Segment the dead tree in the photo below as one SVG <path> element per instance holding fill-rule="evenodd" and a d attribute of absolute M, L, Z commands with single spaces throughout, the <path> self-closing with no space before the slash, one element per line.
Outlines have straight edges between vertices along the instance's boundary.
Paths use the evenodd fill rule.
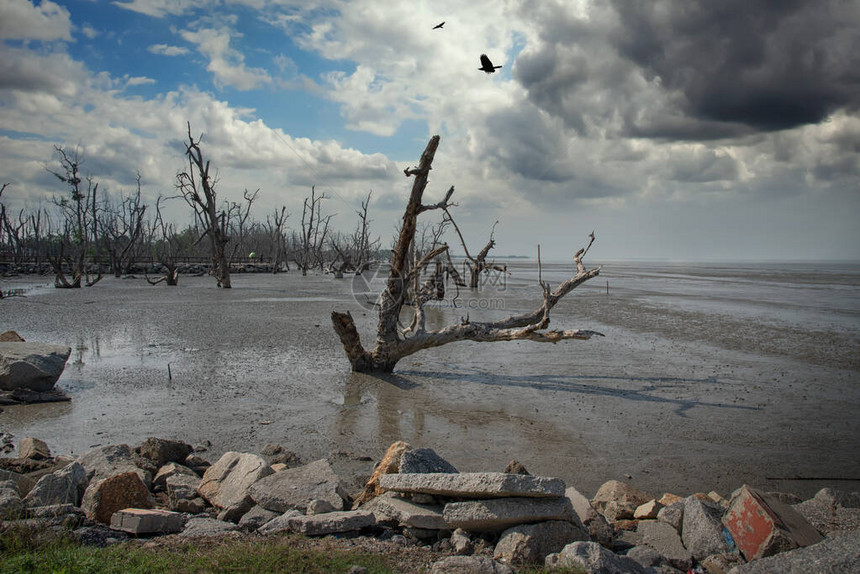
<path fill-rule="evenodd" d="M 437 204 L 425 205 L 422 201 L 433 159 L 439 143 L 439 136 L 434 136 L 429 142 L 420 160 L 418 167 L 405 170 L 406 177 L 415 177 L 392 256 L 386 287 L 379 297 L 378 306 L 379 317 L 374 348 L 368 351 L 362 345 L 358 331 L 350 313 L 333 311 L 331 316 L 334 329 L 340 339 L 353 371 L 362 372 L 391 372 L 399 360 L 416 352 L 458 341 L 468 340 L 482 342 L 525 340 L 554 343 L 567 339 L 587 339 L 601 333 L 585 330 L 548 330 L 551 309 L 573 289 L 599 274 L 600 267 L 588 271 L 581 262 L 594 240 L 593 233 L 587 246 L 575 254 L 576 273 L 553 290 L 541 280 L 543 303 L 533 311 L 492 322 L 472 322 L 467 318 L 436 331 L 426 331 L 424 309 L 420 299 L 413 297 L 412 311 L 414 328 L 401 330 L 400 315 L 408 296 L 407 292 L 415 276 L 437 256 L 447 252 L 448 246 L 442 245 L 426 254 L 407 272 L 410 246 L 414 240 L 418 216 L 426 211 L 449 208 L 454 188 L 449 189 L 444 199 Z"/>
<path fill-rule="evenodd" d="M 322 216 L 322 201 L 329 198 L 324 194 L 316 196 L 314 186 L 311 195 L 304 200 L 300 232 L 298 236 L 293 238 L 294 248 L 293 259 L 301 270 L 303 276 L 307 276 L 307 271 L 312 267 L 324 268 L 323 249 L 327 241 L 330 221 L 334 214 Z"/>
<path fill-rule="evenodd" d="M 464 251 L 467 262 L 466 263 L 470 276 L 469 289 L 478 289 L 480 280 L 480 274 L 494 270 L 503 273 L 507 273 L 507 266 L 499 266 L 492 262 L 486 262 L 489 251 L 495 247 L 494 235 L 494 231 L 498 221 L 493 224 L 488 242 L 474 258 L 469 252 L 464 238 L 459 228 L 447 208 L 444 208 L 445 220 L 451 223 L 457 233 Z"/>
<path fill-rule="evenodd" d="M 179 279 L 179 267 L 178 260 L 183 250 L 182 238 L 176 231 L 174 224 L 165 222 L 162 212 L 162 203 L 166 199 L 162 196 L 158 196 L 156 203 L 156 215 L 149 224 L 146 233 L 151 252 L 151 260 L 159 262 L 163 276 L 156 280 L 150 279 L 147 273 L 146 279 L 152 286 L 164 282 L 169 286 L 177 286 Z"/>
<path fill-rule="evenodd" d="M 273 273 L 276 274 L 281 270 L 281 265 L 286 265 L 286 270 L 289 271 L 289 266 L 286 254 L 287 254 L 285 230 L 285 222 L 290 214 L 286 210 L 286 206 L 282 206 L 280 210 L 275 209 L 272 216 L 267 216 L 266 226 L 273 246 Z"/>
<path fill-rule="evenodd" d="M 54 203 L 60 208 L 62 215 L 62 229 L 54 238 L 52 253 L 48 257 L 55 273 L 55 288 L 80 288 L 83 279 L 88 287 L 97 283 L 103 276 L 99 260 L 100 246 L 98 223 L 97 196 L 99 184 L 91 177 L 86 178 L 87 185 L 84 189 L 80 171 L 81 163 L 77 151 L 70 153 L 60 146 L 54 146 L 60 163 L 60 172 L 46 167 L 47 171 L 69 187 L 69 197 L 54 198 Z M 90 278 L 88 256 L 93 255 L 97 274 L 95 278 Z M 66 267 L 71 272 L 71 281 L 66 277 L 65 272 Z"/>
<path fill-rule="evenodd" d="M 121 197 L 119 201 L 115 203 L 108 199 L 104 201 L 102 212 L 104 220 L 101 227 L 107 238 L 107 249 L 110 265 L 115 277 L 119 277 L 124 273 L 128 273 L 133 264 L 144 227 L 144 217 L 147 207 L 141 200 L 141 176 L 138 172 L 136 193 L 127 197 Z"/>
<path fill-rule="evenodd" d="M 208 236 L 212 261 L 212 271 L 219 287 L 231 288 L 229 257 L 226 247 L 230 239 L 228 232 L 227 212 L 218 210 L 218 201 L 216 192 L 217 178 L 210 176 L 210 162 L 206 160 L 200 147 L 200 139 L 195 141 L 191 132 L 190 122 L 188 122 L 188 141 L 185 145 L 189 165 L 187 170 L 177 174 L 177 188 L 188 204 L 194 211 L 196 219 L 203 229 L 200 239 Z"/>
<path fill-rule="evenodd" d="M 380 241 L 380 237 L 372 240 L 370 234 L 370 224 L 372 221 L 368 214 L 372 191 L 370 191 L 365 200 L 361 202 L 361 209 L 356 210 L 359 220 L 352 237 L 352 248 L 355 253 L 354 257 L 355 261 L 355 270 L 356 274 L 360 274 L 372 266 L 376 261 L 379 249 Z"/>

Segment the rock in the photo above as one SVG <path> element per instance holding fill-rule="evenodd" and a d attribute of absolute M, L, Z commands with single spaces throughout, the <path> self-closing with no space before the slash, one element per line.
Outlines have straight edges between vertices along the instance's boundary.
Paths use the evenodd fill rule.
<path fill-rule="evenodd" d="M 452 465 L 440 457 L 433 449 L 427 448 L 418 448 L 416 449 L 408 450 L 403 453 L 400 460 L 399 471 L 400 474 L 414 473 L 458 473 L 457 469 Z"/>
<path fill-rule="evenodd" d="M 311 515 L 322 514 L 330 512 L 337 511 L 337 510 L 330 502 L 326 500 L 315 499 L 309 502 L 306 510 L 306 514 Z"/>
<path fill-rule="evenodd" d="M 31 507 L 27 509 L 27 514 L 30 518 L 37 519 L 49 519 L 71 515 L 83 518 L 85 513 L 75 504 L 63 503 L 65 504 L 57 504 Z"/>
<path fill-rule="evenodd" d="M 30 437 L 26 437 L 20 440 L 18 447 L 18 456 L 21 458 L 37 460 L 51 459 L 51 451 L 45 442 L 39 439 Z"/>
<path fill-rule="evenodd" d="M 178 463 L 182 464 L 192 452 L 192 446 L 182 441 L 150 437 L 145 440 L 142 444 L 135 448 L 135 452 L 149 460 L 158 468 L 159 468 L 170 462 Z"/>
<path fill-rule="evenodd" d="M 186 457 L 183 465 L 192 470 L 199 476 L 202 476 L 211 465 L 211 463 L 198 455 L 192 453 Z"/>
<path fill-rule="evenodd" d="M 0 342 L 0 390 L 11 391 L 20 388 L 36 392 L 44 392 L 51 391 L 64 370 L 65 364 L 71 352 L 71 347 L 39 343 L 17 342 Z"/>
<path fill-rule="evenodd" d="M 647 569 L 656 567 L 666 563 L 665 559 L 654 549 L 649 546 L 642 544 L 643 545 L 636 546 L 627 551 L 627 552 L 623 555 L 637 562 L 638 564 Z"/>
<path fill-rule="evenodd" d="M 602 485 L 591 502 L 592 506 L 609 521 L 613 522 L 620 519 L 630 519 L 634 517 L 634 513 L 637 507 L 653 498 L 640 490 L 620 481 L 610 480 Z"/>
<path fill-rule="evenodd" d="M 259 456 L 247 453 L 227 452 L 213 465 L 207 469 L 197 489 L 198 493 L 213 506 L 219 510 L 226 510 L 238 520 L 244 514 L 253 507 L 254 502 L 250 494 L 250 489 L 253 484 L 273 473 L 269 465 Z"/>
<path fill-rule="evenodd" d="M 656 551 L 674 567 L 686 572 L 693 566 L 693 558 L 691 554 L 685 547 L 677 530 L 668 524 L 653 520 L 639 522 L 637 532 L 642 535 L 642 542 Z"/>
<path fill-rule="evenodd" d="M 335 510 L 342 510 L 348 494 L 343 488 L 339 478 L 332 470 L 328 462 L 322 459 L 301 467 L 284 470 L 261 479 L 250 487 L 250 495 L 254 502 L 269 510 L 282 513 L 294 509 L 305 512 L 309 503 L 315 499 L 328 501 Z"/>
<path fill-rule="evenodd" d="M 555 520 L 574 521 L 574 514 L 570 502 L 565 498 L 534 498 L 510 497 L 449 503 L 444 506 L 443 517 L 450 528 L 460 528 L 473 532 L 487 532 L 500 531 L 515 525 Z"/>
<path fill-rule="evenodd" d="M 430 530 L 448 530 L 449 528 L 442 515 L 442 506 L 421 505 L 404 499 L 391 492 L 387 492 L 375 498 L 363 507 L 374 514 L 378 523 L 393 522 L 399 525 L 412 528 L 420 528 Z"/>
<path fill-rule="evenodd" d="M 378 483 L 383 489 L 409 493 L 421 493 L 439 496 L 468 498 L 521 497 L 564 497 L 565 486 L 562 479 L 488 472 L 490 473 L 456 473 L 395 474 L 383 475 Z"/>
<path fill-rule="evenodd" d="M 604 548 L 600 544 L 593 542 L 575 542 L 568 545 L 556 556 L 552 555 L 548 556 L 546 562 L 547 566 L 554 565 L 558 567 L 579 568 L 589 573 L 612 574 L 646 574 L 646 570 L 634 560 L 623 556 L 619 556 Z"/>
<path fill-rule="evenodd" d="M 19 496 L 26 496 L 35 485 L 36 481 L 31 477 L 17 472 L 0 469 L 0 482 L 9 481 L 13 481 L 16 485 Z"/>
<path fill-rule="evenodd" d="M 258 529 L 278 516 L 278 513 L 264 509 L 263 507 L 256 505 L 241 518 L 238 523 L 239 528 L 245 531 L 253 531 Z"/>
<path fill-rule="evenodd" d="M 684 501 L 681 500 L 663 508 L 658 512 L 657 519 L 658 521 L 666 523 L 670 525 L 679 533 L 681 532 L 684 510 Z"/>
<path fill-rule="evenodd" d="M 530 474 L 524 465 L 519 462 L 515 460 L 511 460 L 506 466 L 503 472 L 507 474 L 519 474 L 528 475 Z"/>
<path fill-rule="evenodd" d="M 584 529 L 588 534 L 591 540 L 599 543 L 607 548 L 611 548 L 613 543 L 614 534 L 613 530 L 604 517 L 595 510 L 588 499 L 583 495 L 574 487 L 568 487 L 565 492 L 565 495 L 571 503 L 575 513 Z"/>
<path fill-rule="evenodd" d="M 104 479 L 91 482 L 87 488 L 81 503 L 81 508 L 89 519 L 109 525 L 114 512 L 128 508 L 136 508 L 145 509 L 152 508 L 153 501 L 147 488 L 136 472 L 126 472 Z"/>
<path fill-rule="evenodd" d="M 111 529 L 130 533 L 136 535 L 176 533 L 182 531 L 186 520 L 182 514 L 163 510 L 128 508 L 117 511 L 113 514 L 110 521 Z"/>
<path fill-rule="evenodd" d="M 643 520 L 656 519 L 659 512 L 663 507 L 660 503 L 655 500 L 651 500 L 637 507 L 634 513 L 634 519 Z"/>
<path fill-rule="evenodd" d="M 270 465 L 280 464 L 284 464 L 288 469 L 302 464 L 300 458 L 293 452 L 284 448 L 283 446 L 275 444 L 268 444 L 260 451 L 261 456 L 266 459 Z"/>
<path fill-rule="evenodd" d="M 724 509 L 728 509 L 731 503 L 715 491 L 712 491 L 707 494 L 708 499 L 719 505 Z"/>
<path fill-rule="evenodd" d="M 42 476 L 33 488 L 24 498 L 25 505 L 29 507 L 54 505 L 59 504 L 70 504 L 79 506 L 88 482 L 85 470 L 83 466 L 75 462 L 60 470 L 48 475 Z"/>
<path fill-rule="evenodd" d="M 787 574 L 832 573 L 853 573 L 860 572 L 860 531 L 841 533 L 825 539 L 821 542 L 810 546 L 799 548 L 730 569 L 729 574 L 770 574 L 774 573 Z"/>
<path fill-rule="evenodd" d="M 178 512 L 187 512 L 191 514 L 195 514 L 205 508 L 206 503 L 201 497 L 197 495 L 197 489 L 202 481 L 194 474 L 177 473 L 167 478 L 164 482 L 164 487 L 167 492 L 167 498 L 169 509 Z"/>
<path fill-rule="evenodd" d="M 134 461 L 134 455 L 130 447 L 124 443 L 118 445 L 110 445 L 94 448 L 77 458 L 77 462 L 85 468 L 87 477 L 90 481 L 99 480 L 118 474 L 126 472 L 136 472 L 147 487 L 151 488 L 152 474 L 138 467 Z"/>
<path fill-rule="evenodd" d="M 693 495 L 684 500 L 684 511 L 682 523 L 682 538 L 684 545 L 690 552 L 696 560 L 700 561 L 709 555 L 729 552 L 730 548 L 723 534 L 723 526 L 721 520 L 723 509 L 711 502 L 705 502 Z"/>
<path fill-rule="evenodd" d="M 585 541 L 589 538 L 581 529 L 566 521 L 549 521 L 528 525 L 517 525 L 506 530 L 502 533 L 494 551 L 494 559 L 515 565 L 536 564 L 543 564 L 545 559 L 549 554 L 560 552 L 567 544 L 577 541 Z"/>
<path fill-rule="evenodd" d="M 316 515 L 304 515 L 292 516 L 283 520 L 279 524 L 286 526 L 285 530 L 309 536 L 319 536 L 356 531 L 376 524 L 374 514 L 363 509 L 352 511 L 339 511 Z M 266 530 L 266 533 L 270 533 L 268 527 L 273 522 L 281 520 L 281 516 L 266 525 L 262 530 Z"/>
<path fill-rule="evenodd" d="M 187 521 L 183 530 L 178 536 L 186 538 L 217 536 L 234 536 L 238 535 L 238 526 L 230 522 L 226 522 L 210 518 L 192 518 Z"/>
<path fill-rule="evenodd" d="M 462 529 L 456 529 L 452 534 L 450 538 L 450 544 L 454 551 L 458 555 L 472 555 L 475 551 L 475 546 L 468 533 Z"/>
<path fill-rule="evenodd" d="M 258 528 L 258 532 L 263 535 L 270 535 L 290 531 L 289 519 L 295 518 L 303 516 L 301 512 L 297 510 L 290 510 L 282 514 L 278 515 L 274 518 L 266 522 L 265 524 Z"/>
<path fill-rule="evenodd" d="M 723 523 L 731 534 L 740 551 L 749 562 L 755 560 L 799 547 L 808 546 L 821 541 L 823 537 L 796 510 L 765 493 L 744 485 L 733 497 L 730 508 L 723 518 Z"/>
<path fill-rule="evenodd" d="M 0 521 L 5 520 L 21 518 L 24 513 L 24 504 L 18 491 L 16 482 L 10 480 L 0 482 Z"/>
<path fill-rule="evenodd" d="M 820 533 L 828 536 L 843 531 L 860 530 L 860 508 L 856 507 L 857 503 L 853 497 L 859 493 L 846 493 L 825 488 L 819 491 L 813 498 L 793 505 L 792 507 Z"/>
<path fill-rule="evenodd" d="M 745 563 L 744 559 L 738 553 L 730 553 L 728 554 L 715 554 L 707 557 L 701 561 L 701 565 L 708 574 L 726 574 L 734 567 Z"/>
<path fill-rule="evenodd" d="M 11 331 L 6 331 L 0 334 L 0 342 L 26 342 L 17 332 L 10 330 Z"/>
<path fill-rule="evenodd" d="M 153 491 L 166 490 L 166 482 L 168 478 L 179 475 L 184 475 L 189 477 L 193 480 L 195 484 L 199 485 L 200 480 L 197 474 L 191 469 L 183 465 L 174 462 L 170 462 L 160 467 L 154 477 L 152 483 Z"/>
<path fill-rule="evenodd" d="M 450 556 L 439 561 L 433 564 L 430 570 L 430 574 L 512 574 L 513 570 L 506 565 L 495 561 L 489 557 L 481 556 Z"/>
<path fill-rule="evenodd" d="M 669 493 L 664 493 L 662 497 L 658 501 L 662 506 L 667 507 L 679 502 L 683 502 L 683 498 L 677 495 Z"/>
<path fill-rule="evenodd" d="M 398 441 L 389 446 L 382 460 L 376 467 L 362 492 L 356 499 L 352 508 L 356 508 L 363 504 L 368 502 L 383 492 L 384 490 L 380 488 L 379 483 L 381 476 L 398 472 L 402 455 L 406 451 L 411 448 L 408 444 L 402 441 Z"/>

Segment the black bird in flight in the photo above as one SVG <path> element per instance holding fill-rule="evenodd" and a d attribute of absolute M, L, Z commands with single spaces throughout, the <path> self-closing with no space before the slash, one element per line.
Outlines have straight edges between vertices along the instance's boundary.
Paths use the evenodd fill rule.
<path fill-rule="evenodd" d="M 486 54 L 482 54 L 480 57 L 481 64 L 482 66 L 479 70 L 489 74 L 490 73 L 494 73 L 496 69 L 503 67 L 501 66 L 494 66 L 493 64 Z"/>
<path fill-rule="evenodd" d="M 439 24 L 435 26 L 432 28 L 433 30 L 438 29 L 442 29 L 445 23 L 445 21 L 444 21 Z"/>

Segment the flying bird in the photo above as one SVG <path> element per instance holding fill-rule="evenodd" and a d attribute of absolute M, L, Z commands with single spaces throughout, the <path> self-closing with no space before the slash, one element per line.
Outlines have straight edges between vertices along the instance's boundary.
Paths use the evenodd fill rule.
<path fill-rule="evenodd" d="M 445 23 L 445 21 L 444 21 L 439 24 L 435 26 L 432 28 L 433 30 L 438 29 L 442 29 Z"/>
<path fill-rule="evenodd" d="M 486 54 L 482 54 L 480 57 L 481 65 L 482 66 L 479 70 L 489 74 L 490 73 L 494 73 L 496 69 L 503 67 L 501 66 L 494 66 L 493 64 Z"/>

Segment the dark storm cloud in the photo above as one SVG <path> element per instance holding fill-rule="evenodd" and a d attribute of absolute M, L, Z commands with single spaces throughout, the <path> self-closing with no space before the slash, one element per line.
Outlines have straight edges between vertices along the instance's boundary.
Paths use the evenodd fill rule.
<path fill-rule="evenodd" d="M 526 15 L 540 28 L 540 41 L 524 50 L 514 65 L 513 77 L 527 89 L 529 100 L 559 119 L 580 136 L 597 132 L 607 136 L 631 136 L 673 141 L 704 141 L 735 138 L 818 123 L 839 110 L 855 112 L 860 106 L 860 4 L 853 0 L 825 0 L 818 2 L 794 0 L 659 0 L 655 1 L 613 0 L 612 4 L 591 3 L 587 19 L 577 17 L 567 3 L 542 3 Z"/>
<path fill-rule="evenodd" d="M 656 2 L 613 0 L 620 24 L 610 41 L 621 56 L 639 66 L 648 78 L 658 80 L 665 89 L 683 94 L 683 112 L 698 120 L 750 126 L 758 130 L 771 131 L 818 123 L 838 109 L 857 110 L 860 104 L 860 4 L 852 0 L 725 0 L 717 1 L 663 0 Z"/>

